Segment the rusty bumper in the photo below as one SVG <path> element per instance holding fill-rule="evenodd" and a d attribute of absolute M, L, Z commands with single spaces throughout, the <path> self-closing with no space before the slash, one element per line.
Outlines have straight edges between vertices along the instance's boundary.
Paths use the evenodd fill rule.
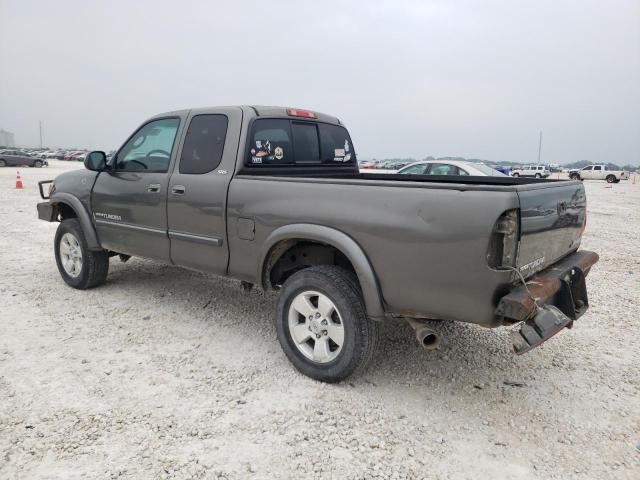
<path fill-rule="evenodd" d="M 520 286 L 515 288 L 501 299 L 495 313 L 508 323 L 525 322 L 519 331 L 513 332 L 512 338 L 516 353 L 524 353 L 539 345 L 564 328 L 571 328 L 573 322 L 585 313 L 589 306 L 585 278 L 591 268 L 600 259 L 596 253 L 588 251 L 580 251 L 570 255 L 539 273 L 527 279 L 527 288 Z"/>

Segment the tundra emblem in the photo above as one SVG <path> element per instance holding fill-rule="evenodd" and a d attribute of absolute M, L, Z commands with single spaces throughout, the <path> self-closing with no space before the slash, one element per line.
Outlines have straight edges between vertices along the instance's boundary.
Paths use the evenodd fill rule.
<path fill-rule="evenodd" d="M 122 217 L 119 215 L 110 214 L 99 212 L 95 212 L 95 216 L 98 217 L 110 220 L 121 221 Z"/>

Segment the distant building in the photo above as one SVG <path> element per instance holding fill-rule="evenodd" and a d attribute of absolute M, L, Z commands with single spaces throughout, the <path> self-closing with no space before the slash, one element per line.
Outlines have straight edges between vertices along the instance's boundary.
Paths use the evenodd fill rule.
<path fill-rule="evenodd" d="M 0 130 L 0 146 L 9 147 L 14 147 L 15 145 L 15 141 L 14 134 L 11 132 L 1 129 Z"/>

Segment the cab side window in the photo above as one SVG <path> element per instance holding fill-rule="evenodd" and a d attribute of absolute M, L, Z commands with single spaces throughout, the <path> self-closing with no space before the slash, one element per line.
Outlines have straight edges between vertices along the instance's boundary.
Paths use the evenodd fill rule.
<path fill-rule="evenodd" d="M 183 145 L 179 167 L 180 174 L 202 174 L 210 172 L 218 167 L 222 158 L 228 123 L 228 119 L 225 115 L 217 114 L 201 115 L 194 116 L 190 123 Z"/>
<path fill-rule="evenodd" d="M 179 123 L 179 118 L 169 118 L 151 121 L 140 128 L 127 142 L 118 153 L 116 159 L 116 170 L 124 171 L 153 172 L 167 172 Z"/>
<path fill-rule="evenodd" d="M 600 171 L 602 170 L 602 166 L 595 166 L 594 165 L 593 170 Z"/>

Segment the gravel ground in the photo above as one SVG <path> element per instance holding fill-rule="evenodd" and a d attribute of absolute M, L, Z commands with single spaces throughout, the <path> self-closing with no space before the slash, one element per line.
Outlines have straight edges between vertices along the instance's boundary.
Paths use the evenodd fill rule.
<path fill-rule="evenodd" d="M 106 285 L 86 293 L 66 287 L 57 273 L 52 248 L 55 225 L 37 221 L 35 207 L 38 198 L 36 182 L 80 165 L 53 161 L 49 169 L 21 169 L 26 190 L 14 190 L 15 168 L 0 169 L 0 478 L 181 478 L 323 478 L 536 479 L 540 478 L 640 479 L 640 348 L 637 313 L 640 306 L 640 181 L 607 186 L 602 182 L 586 182 L 590 219 L 582 246 L 600 252 L 601 259 L 588 278 L 591 309 L 574 327 L 522 358 L 511 354 L 507 329 L 489 330 L 462 324 L 435 324 L 445 340 L 435 353 L 420 350 L 406 324 L 392 322 L 384 325 L 382 344 L 367 374 L 338 385 L 324 385 L 297 374 L 280 350 L 271 324 L 275 297 L 258 292 L 244 293 L 237 282 L 136 259 L 124 264 L 114 260 Z"/>

